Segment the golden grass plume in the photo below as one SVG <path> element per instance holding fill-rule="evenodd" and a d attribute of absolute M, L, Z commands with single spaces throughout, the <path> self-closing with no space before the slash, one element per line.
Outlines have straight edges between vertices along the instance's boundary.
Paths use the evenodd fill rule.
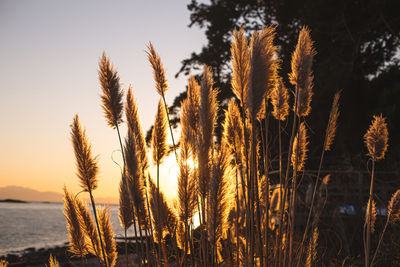
<path fill-rule="evenodd" d="M 315 227 L 313 233 L 313 234 L 310 238 L 308 247 L 306 263 L 306 266 L 309 267 L 313 266 L 313 264 L 317 258 L 317 248 L 318 240 L 319 236 L 318 227 Z"/>
<path fill-rule="evenodd" d="M 8 262 L 6 260 L 2 259 L 0 261 L 0 267 L 7 267 L 8 266 Z"/>
<path fill-rule="evenodd" d="M 232 187 L 230 179 L 230 171 L 229 166 L 230 158 L 226 147 L 221 146 L 220 151 L 216 152 L 212 164 L 212 172 L 209 187 L 209 192 L 207 196 L 207 220 L 208 236 L 209 240 L 212 244 L 216 244 L 223 235 L 223 234 L 226 229 L 228 216 L 231 209 L 232 191 Z"/>
<path fill-rule="evenodd" d="M 69 241 L 69 246 L 67 250 L 76 256 L 82 258 L 87 254 L 87 249 L 84 236 L 79 223 L 79 216 L 75 200 L 73 195 L 68 191 L 66 187 L 64 187 L 64 214 L 66 218 Z"/>
<path fill-rule="evenodd" d="M 139 118 L 137 105 L 134 99 L 131 86 L 130 85 L 127 93 L 125 110 L 126 119 L 128 127 L 128 130 L 134 133 L 139 161 L 143 170 L 146 170 L 149 166 L 148 160 L 147 156 L 146 143 L 142 130 L 141 125 Z"/>
<path fill-rule="evenodd" d="M 303 27 L 299 33 L 298 42 L 294 52 L 293 51 L 291 65 L 292 71 L 289 75 L 289 79 L 291 83 L 297 87 L 298 93 L 298 100 L 296 96 L 297 107 L 296 114 L 299 116 L 306 116 L 310 114 L 311 110 L 311 106 L 310 106 L 313 94 L 312 90 L 313 84 L 312 63 L 314 57 L 316 53 L 313 47 L 313 42 L 310 36 L 310 31 L 307 27 Z"/>
<path fill-rule="evenodd" d="M 243 161 L 244 155 L 243 147 L 244 143 L 243 130 L 243 122 L 240 115 L 239 109 L 237 105 L 233 99 L 231 99 L 228 104 L 228 107 L 225 113 L 225 120 L 223 126 L 224 129 L 223 134 L 223 139 L 228 148 L 229 153 L 234 156 L 235 161 L 235 165 L 241 165 Z"/>
<path fill-rule="evenodd" d="M 115 266 L 118 253 L 117 252 L 116 247 L 116 243 L 114 239 L 114 233 L 111 225 L 110 216 L 110 210 L 107 206 L 107 208 L 99 208 L 98 211 L 99 221 L 101 232 L 103 239 L 105 252 L 107 257 L 108 266 L 111 267 Z"/>
<path fill-rule="evenodd" d="M 92 217 L 85 203 L 84 203 L 76 197 L 76 206 L 79 213 L 79 224 L 81 229 L 84 234 L 85 240 L 86 245 L 89 253 L 96 256 L 99 260 L 104 260 L 101 256 L 101 249 L 100 242 L 97 230 Z"/>
<path fill-rule="evenodd" d="M 364 142 L 368 150 L 368 155 L 375 161 L 383 159 L 388 146 L 388 131 L 387 127 L 386 120 L 382 115 L 378 116 L 374 116 L 371 124 L 368 130 L 364 136 Z"/>
<path fill-rule="evenodd" d="M 273 115 L 275 119 L 283 121 L 285 120 L 289 112 L 289 96 L 288 91 L 284 84 L 282 80 L 282 78 L 278 78 L 276 81 L 275 85 L 271 93 L 271 102 L 273 106 L 273 108 L 272 115 Z"/>
<path fill-rule="evenodd" d="M 118 212 L 120 224 L 122 228 L 127 229 L 133 224 L 133 216 L 132 212 L 133 208 L 130 196 L 127 179 L 125 175 L 123 175 L 120 182 L 119 189 L 119 214 Z"/>
<path fill-rule="evenodd" d="M 210 153 L 213 143 L 213 136 L 218 113 L 217 90 L 213 88 L 212 72 L 210 67 L 204 66 L 204 72 L 202 78 L 200 92 L 199 120 L 198 143 L 198 164 L 199 184 L 198 186 L 201 197 L 205 200 L 208 190 L 208 185 L 210 177 Z"/>
<path fill-rule="evenodd" d="M 295 167 L 297 171 L 301 171 L 304 167 L 305 166 L 305 162 L 307 159 L 307 153 L 308 149 L 307 147 L 309 142 L 307 140 L 307 133 L 305 125 L 303 121 L 300 125 L 298 133 L 295 138 L 293 144 L 293 150 L 291 158 L 291 163 L 294 169 Z"/>
<path fill-rule="evenodd" d="M 246 106 L 251 120 L 255 120 L 258 113 L 264 100 L 264 98 L 268 91 L 274 86 L 277 73 L 278 63 L 276 59 L 275 60 L 277 47 L 274 44 L 275 30 L 275 26 L 270 26 L 263 29 L 260 34 L 258 31 L 253 33 L 250 44 L 250 76 L 247 97 Z"/>
<path fill-rule="evenodd" d="M 49 260 L 49 267 L 60 267 L 60 265 L 56 258 L 51 254 L 50 253 Z M 2 266 L 1 263 L 0 266 Z M 47 265 L 45 266 L 47 267 Z"/>
<path fill-rule="evenodd" d="M 194 76 L 190 76 L 187 93 L 187 98 L 181 102 L 181 115 L 180 119 L 181 125 L 181 134 L 182 138 L 186 140 L 192 152 L 196 151 L 197 147 L 197 133 L 199 116 L 200 94 L 200 87 L 196 80 Z"/>
<path fill-rule="evenodd" d="M 81 186 L 84 191 L 90 192 L 97 188 L 97 178 L 96 178 L 98 170 L 97 163 L 97 159 L 92 156 L 91 146 L 88 142 L 85 131 L 80 124 L 78 115 L 75 115 L 73 122 L 71 126 L 71 137 L 76 161 L 77 171 L 77 175 L 80 181 Z"/>
<path fill-rule="evenodd" d="M 335 93 L 333 102 L 329 117 L 328 124 L 326 131 L 325 144 L 324 149 L 325 151 L 329 151 L 333 142 L 336 133 L 337 123 L 338 118 L 340 114 L 339 109 L 339 101 L 341 93 L 341 91 L 339 91 Z"/>
<path fill-rule="evenodd" d="M 154 47 L 151 42 L 150 42 L 148 46 L 147 45 L 148 50 L 147 53 L 148 59 L 152 67 L 153 71 L 154 81 L 155 79 L 156 88 L 158 92 L 163 97 L 168 88 L 168 86 L 163 65 L 159 56 L 155 50 Z"/>
<path fill-rule="evenodd" d="M 250 66 L 250 59 L 248 46 L 248 42 L 244 34 L 244 28 L 242 27 L 238 32 L 235 28 L 233 35 L 233 40 L 231 44 L 231 51 L 232 59 L 231 57 L 232 69 L 232 76 L 231 83 L 233 92 L 243 105 L 247 98 L 247 93 L 249 84 Z"/>
<path fill-rule="evenodd" d="M 366 215 L 365 220 L 367 227 L 370 227 L 370 231 L 373 233 L 375 231 L 375 227 L 376 215 L 377 215 L 376 210 L 376 205 L 374 200 L 372 200 L 372 204 L 371 211 L 370 213 L 370 202 L 369 200 L 366 209 Z"/>
<path fill-rule="evenodd" d="M 189 146 L 186 142 L 182 140 L 180 146 L 179 169 L 178 181 L 177 204 L 177 209 L 178 215 L 180 220 L 186 224 L 190 223 L 190 221 L 194 215 L 197 209 L 197 199 L 196 182 L 193 171 L 190 166 L 188 162 L 190 159 L 190 153 Z"/>
<path fill-rule="evenodd" d="M 102 105 L 107 122 L 110 127 L 114 128 L 123 121 L 122 117 L 123 107 L 123 92 L 120 87 L 119 78 L 117 71 L 115 71 L 113 66 L 110 62 L 104 51 L 99 63 L 99 67 L 98 74 L 103 94 L 101 95 Z"/>
<path fill-rule="evenodd" d="M 393 195 L 389 203 L 388 208 L 388 212 L 387 216 L 389 217 L 391 223 L 393 224 L 400 221 L 400 190 L 397 190 Z"/>
<path fill-rule="evenodd" d="M 164 107 L 161 100 L 159 102 L 152 134 L 152 140 L 153 158 L 153 162 L 156 164 L 161 164 L 168 151 L 168 148 L 166 143 L 167 133 L 167 118 Z"/>

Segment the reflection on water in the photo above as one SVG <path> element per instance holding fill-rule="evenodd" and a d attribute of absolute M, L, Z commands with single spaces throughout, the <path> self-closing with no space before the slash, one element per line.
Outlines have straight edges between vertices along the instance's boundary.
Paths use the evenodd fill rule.
<path fill-rule="evenodd" d="M 0 255 L 4 255 L 8 253 L 18 252 L 27 248 L 32 247 L 37 248 L 59 246 L 68 241 L 65 218 L 63 214 L 63 203 L 0 203 Z M 116 236 L 123 236 L 123 230 L 119 224 L 118 217 L 118 206 L 112 205 L 111 207 L 111 220 Z M 129 235 L 133 235 L 133 230 L 130 229 Z"/>

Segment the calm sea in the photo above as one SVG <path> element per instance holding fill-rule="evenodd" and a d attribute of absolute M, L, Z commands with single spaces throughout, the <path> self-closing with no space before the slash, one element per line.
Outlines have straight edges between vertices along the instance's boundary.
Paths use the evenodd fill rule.
<path fill-rule="evenodd" d="M 4 255 L 10 253 L 20 253 L 25 249 L 30 247 L 39 248 L 46 248 L 63 245 L 68 239 L 66 227 L 66 221 L 63 212 L 63 203 L 0 203 L 0 255 Z M 115 235 L 123 237 L 123 230 L 119 224 L 118 217 L 118 206 L 110 205 L 111 213 L 111 220 Z M 127 234 L 132 236 L 133 230 Z"/>

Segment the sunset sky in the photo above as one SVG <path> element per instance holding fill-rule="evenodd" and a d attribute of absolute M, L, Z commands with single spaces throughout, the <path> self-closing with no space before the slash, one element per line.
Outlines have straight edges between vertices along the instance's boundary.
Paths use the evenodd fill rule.
<path fill-rule="evenodd" d="M 66 2 L 46 0 L 26 1 L 2 0 L 0 4 L 0 120 L 1 126 L 0 137 L 0 187 L 11 185 L 22 186 L 42 191 L 52 191 L 61 192 L 64 184 L 74 192 L 80 191 L 78 180 L 75 174 L 75 162 L 69 134 L 73 116 L 78 113 L 93 147 L 93 152 L 99 156 L 99 188 L 94 192 L 97 197 L 117 197 L 120 174 L 119 167 L 112 162 L 111 157 L 112 152 L 119 148 L 116 132 L 107 126 L 100 104 L 100 89 L 97 73 L 97 64 L 102 51 L 106 51 L 119 73 L 122 88 L 132 84 L 138 106 L 143 129 L 147 130 L 153 122 L 159 97 L 154 86 L 152 72 L 145 53 L 146 46 L 150 40 L 160 55 L 165 68 L 170 87 L 167 93 L 167 101 L 170 105 L 176 95 L 186 89 L 187 77 L 173 78 L 181 66 L 181 61 L 189 56 L 192 51 L 199 51 L 206 42 L 203 32 L 196 28 L 188 28 L 190 14 L 186 7 L 190 1 L 175 0 L 171 1 L 70 1 Z M 162 169 L 161 186 L 170 197 L 175 194 L 174 190 L 176 183 L 176 168 L 172 167 L 174 159 L 166 159 L 170 164 Z M 119 152 L 114 152 L 115 158 L 120 161 Z"/>

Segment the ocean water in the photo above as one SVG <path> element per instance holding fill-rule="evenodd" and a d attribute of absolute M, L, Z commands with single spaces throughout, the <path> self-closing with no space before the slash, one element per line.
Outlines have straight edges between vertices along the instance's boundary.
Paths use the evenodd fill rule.
<path fill-rule="evenodd" d="M 10 253 L 21 253 L 24 249 L 33 247 L 37 249 L 64 245 L 65 242 L 69 242 L 66 227 L 66 221 L 63 212 L 63 203 L 0 203 L 0 256 Z M 111 204 L 111 220 L 115 236 L 119 237 L 123 237 L 123 230 L 120 225 L 118 219 L 118 206 Z M 127 235 L 132 236 L 133 232 L 131 228 Z"/>

